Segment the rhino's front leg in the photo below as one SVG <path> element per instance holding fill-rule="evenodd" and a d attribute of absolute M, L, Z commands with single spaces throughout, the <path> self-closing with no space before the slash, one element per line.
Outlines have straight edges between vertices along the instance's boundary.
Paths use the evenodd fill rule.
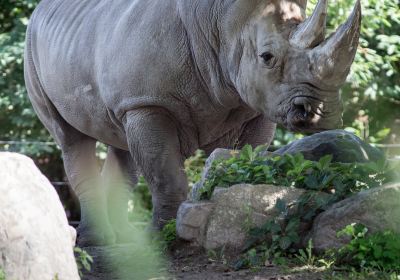
<path fill-rule="evenodd" d="M 272 122 L 262 115 L 261 115 L 251 120 L 246 124 L 244 129 L 238 140 L 238 148 L 241 149 L 244 145 L 249 144 L 254 148 L 260 145 L 265 145 L 269 146 L 274 137 L 276 126 L 276 124 Z"/>
<path fill-rule="evenodd" d="M 184 158 L 181 153 L 177 127 L 174 120 L 167 111 L 161 108 L 152 107 L 133 111 L 127 113 L 125 121 L 125 129 L 130 150 L 132 156 L 135 160 L 143 175 L 149 184 L 152 195 L 153 207 L 153 225 L 159 229 L 163 227 L 167 221 L 175 218 L 180 203 L 186 199 L 188 188 L 187 179 L 183 167 Z"/>

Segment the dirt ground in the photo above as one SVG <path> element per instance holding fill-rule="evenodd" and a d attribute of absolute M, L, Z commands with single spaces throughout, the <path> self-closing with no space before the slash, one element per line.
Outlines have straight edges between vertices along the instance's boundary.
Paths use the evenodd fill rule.
<path fill-rule="evenodd" d="M 179 280 L 183 279 L 192 280 L 294 280 L 382 280 L 396 279 L 387 274 L 368 273 L 367 275 L 359 275 L 337 267 L 333 270 L 325 271 L 320 268 L 305 266 L 301 266 L 292 260 L 287 266 L 277 266 L 269 263 L 256 269 L 233 270 L 233 265 L 238 258 L 239 254 L 234 255 L 230 252 L 217 252 L 211 253 L 187 243 L 177 242 L 172 245 L 167 253 L 156 254 L 136 244 L 124 244 L 100 247 L 88 247 L 84 248 L 94 259 L 90 271 L 83 270 L 84 275 L 81 280 Z"/>
<path fill-rule="evenodd" d="M 298 280 L 302 279 L 307 280 L 314 280 L 325 279 L 322 272 L 312 272 L 306 269 L 297 268 L 298 272 L 293 272 L 293 269 L 280 267 L 270 264 L 261 268 L 252 270 L 250 269 L 235 271 L 230 263 L 233 264 L 234 256 L 219 259 L 208 256 L 204 250 L 185 244 L 180 244 L 175 244 L 171 250 L 170 255 L 170 264 L 169 271 L 173 279 L 202 280 L 215 280 L 219 279 L 226 280 L 230 279 L 235 280 L 243 279 L 244 280 Z"/>

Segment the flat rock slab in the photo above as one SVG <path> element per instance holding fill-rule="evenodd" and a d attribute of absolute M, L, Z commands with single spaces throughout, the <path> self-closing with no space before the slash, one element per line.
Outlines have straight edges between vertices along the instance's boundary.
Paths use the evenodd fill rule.
<path fill-rule="evenodd" d="M 214 192 L 210 201 L 193 202 L 189 201 L 183 203 L 178 210 L 177 223 L 177 233 L 179 237 L 187 241 L 191 241 L 208 249 L 214 249 L 222 247 L 228 247 L 237 249 L 241 249 L 245 244 L 247 236 L 247 232 L 250 227 L 260 226 L 269 220 L 275 217 L 279 214 L 275 208 L 276 202 L 280 199 L 290 204 L 297 200 L 305 190 L 287 187 L 268 185 L 259 185 L 239 184 L 225 189 L 216 189 Z"/>
<path fill-rule="evenodd" d="M 351 197 L 332 205 L 329 209 L 322 213 L 315 219 L 310 236 L 312 238 L 314 246 L 317 251 L 322 251 L 331 248 L 338 248 L 345 244 L 348 240 L 345 238 L 338 238 L 336 235 L 337 231 L 352 223 L 360 223 L 364 225 L 372 232 L 390 230 L 400 234 L 400 184 L 398 183 L 376 188 L 361 192 Z"/>

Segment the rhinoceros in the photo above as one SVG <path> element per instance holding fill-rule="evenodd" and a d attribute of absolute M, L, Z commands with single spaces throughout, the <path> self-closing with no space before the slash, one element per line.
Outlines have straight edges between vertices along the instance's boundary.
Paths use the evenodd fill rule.
<path fill-rule="evenodd" d="M 329 37 L 325 38 L 325 26 L 327 11 L 327 0 L 320 0 L 310 18 L 305 16 L 306 0 L 42 0 L 32 15 L 27 31 L 25 57 L 25 79 L 30 99 L 38 116 L 60 147 L 68 179 L 80 202 L 82 214 L 79 229 L 80 244 L 107 244 L 115 242 L 129 242 L 131 238 L 127 224 L 126 203 L 128 196 L 122 181 L 135 185 L 137 174 L 142 174 L 149 184 L 152 195 L 154 226 L 160 228 L 175 216 L 179 205 L 187 196 L 187 179 L 183 170 L 183 161 L 197 149 L 203 149 L 208 154 L 216 148 L 242 147 L 246 143 L 254 146 L 271 143 L 277 122 L 292 131 L 311 132 L 335 128 L 341 125 L 341 105 L 339 89 L 345 81 L 356 52 L 360 31 L 361 9 L 359 0 L 347 20 Z M 107 158 L 101 171 L 96 159 L 95 152 L 97 140 L 108 146 Z"/>

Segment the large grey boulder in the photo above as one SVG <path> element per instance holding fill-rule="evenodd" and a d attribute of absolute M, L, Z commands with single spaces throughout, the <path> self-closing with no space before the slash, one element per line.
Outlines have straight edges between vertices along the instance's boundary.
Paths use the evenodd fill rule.
<path fill-rule="evenodd" d="M 352 133 L 342 130 L 330 130 L 328 131 L 320 132 L 293 142 L 281 148 L 273 153 L 281 155 L 287 153 L 291 154 L 302 153 L 306 159 L 317 161 L 322 157 L 329 154 L 333 156 L 333 161 L 338 162 L 357 162 L 378 161 L 384 157 L 383 153 L 379 150 L 366 143 Z"/>
<path fill-rule="evenodd" d="M 248 228 L 253 227 L 260 226 L 269 220 L 278 216 L 279 214 L 275 207 L 277 200 L 281 199 L 290 204 L 296 201 L 304 191 L 300 189 L 269 185 L 258 185 L 240 184 L 224 189 L 219 189 L 215 190 L 210 201 L 206 202 L 187 202 L 182 204 L 178 210 L 177 223 L 177 233 L 180 238 L 191 241 L 208 249 L 214 249 L 224 247 L 235 249 L 242 249 L 248 236 Z"/>
<path fill-rule="evenodd" d="M 375 188 L 361 192 L 351 197 L 341 201 L 333 205 L 327 210 L 319 215 L 315 220 L 309 238 L 312 238 L 314 246 L 317 251 L 322 251 L 331 248 L 339 248 L 349 240 L 345 238 L 338 238 L 336 235 L 337 231 L 352 223 L 360 223 L 364 225 L 372 232 L 390 230 L 400 234 L 400 183 Z"/>
<path fill-rule="evenodd" d="M 69 225 L 61 203 L 56 192 L 51 184 L 40 172 L 31 159 L 22 155 L 11 153 L 0 153 L 0 256 L 0 266 L 5 272 L 7 279 L 24 280 L 62 279 L 69 280 L 79 279 L 78 272 L 73 252 L 75 233 Z"/>

